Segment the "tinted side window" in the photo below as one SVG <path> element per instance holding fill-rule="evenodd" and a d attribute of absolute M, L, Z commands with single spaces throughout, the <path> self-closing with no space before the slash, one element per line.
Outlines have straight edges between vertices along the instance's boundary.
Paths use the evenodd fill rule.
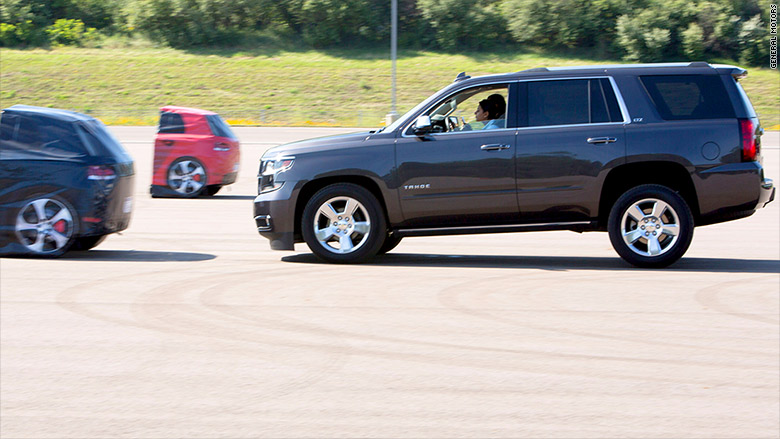
<path fill-rule="evenodd" d="M 671 76 L 646 76 L 640 77 L 641 81 L 662 118 L 668 120 L 713 119 L 724 118 L 734 118 L 735 114 L 725 88 L 719 76 L 713 75 L 673 75 Z"/>
<path fill-rule="evenodd" d="M 37 122 L 39 132 L 38 134 L 41 141 L 40 151 L 46 155 L 54 157 L 72 157 L 85 155 L 87 151 L 81 141 L 75 129 L 74 123 L 55 119 L 41 118 Z"/>
<path fill-rule="evenodd" d="M 528 88 L 528 117 L 530 126 L 541 126 L 589 123 L 588 88 L 588 80 L 563 80 L 561 81 L 541 81 L 529 83 Z"/>
<path fill-rule="evenodd" d="M 41 140 L 37 122 L 33 119 L 26 117 L 19 117 L 19 124 L 17 130 L 16 141 L 20 144 L 24 145 L 28 149 L 37 150 L 40 148 Z"/>
<path fill-rule="evenodd" d="M 10 114 L 3 114 L 0 120 L 0 141 L 6 142 L 7 141 L 11 141 L 15 137 L 17 128 L 18 116 Z"/>
<path fill-rule="evenodd" d="M 622 122 L 622 115 L 610 82 L 606 79 L 576 80 L 537 81 L 528 83 L 528 126 L 542 126 L 599 123 Z"/>
<path fill-rule="evenodd" d="M 185 133 L 185 128 L 183 120 L 181 115 L 175 113 L 167 112 L 162 112 L 160 118 L 158 133 Z"/>

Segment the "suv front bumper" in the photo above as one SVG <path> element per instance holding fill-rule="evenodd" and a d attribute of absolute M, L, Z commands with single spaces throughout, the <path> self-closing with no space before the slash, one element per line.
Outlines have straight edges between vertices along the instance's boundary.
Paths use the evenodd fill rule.
<path fill-rule="evenodd" d="M 295 226 L 295 200 L 292 196 L 293 191 L 292 184 L 286 184 L 278 190 L 261 194 L 254 199 L 254 216 L 258 233 L 270 241 L 271 250 L 294 250 L 295 236 L 294 232 Z"/>

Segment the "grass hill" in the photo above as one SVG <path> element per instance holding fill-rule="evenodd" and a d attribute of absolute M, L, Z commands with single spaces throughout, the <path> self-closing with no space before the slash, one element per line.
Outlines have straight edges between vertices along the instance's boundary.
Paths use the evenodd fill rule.
<path fill-rule="evenodd" d="M 302 51 L 268 49 L 183 51 L 171 49 L 125 48 L 67 48 L 22 50 L 0 49 L 0 107 L 24 104 L 70 109 L 91 114 L 110 124 L 132 124 L 155 125 L 158 107 L 170 104 L 208 109 L 217 112 L 234 124 L 285 125 L 378 126 L 390 110 L 391 92 L 391 64 L 388 50 L 357 50 Z M 397 68 L 397 112 L 402 113 L 450 82 L 463 70 L 472 76 L 517 71 L 533 67 L 615 63 L 619 60 L 599 60 L 533 52 L 449 54 L 400 50 Z M 774 70 L 753 68 L 743 83 L 766 127 L 780 125 L 780 73 Z"/>

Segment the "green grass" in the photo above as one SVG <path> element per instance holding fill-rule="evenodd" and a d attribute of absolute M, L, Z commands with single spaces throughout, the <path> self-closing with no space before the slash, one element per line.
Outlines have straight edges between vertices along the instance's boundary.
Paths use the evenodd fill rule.
<path fill-rule="evenodd" d="M 21 104 L 66 108 L 95 115 L 110 124 L 156 124 L 158 107 L 169 104 L 202 108 L 218 112 L 233 123 L 280 125 L 378 126 L 390 110 L 391 90 L 391 64 L 387 50 L 337 50 L 325 51 L 257 49 L 249 50 L 202 50 L 186 51 L 145 47 L 125 48 L 70 48 L 22 50 L 0 49 L 0 108 Z M 620 60 L 595 60 L 573 56 L 530 52 L 449 54 L 414 51 L 400 51 L 397 67 L 397 106 L 400 114 L 452 81 L 458 72 L 465 71 L 472 76 L 517 71 L 532 67 L 616 63 Z M 766 126 L 780 124 L 780 73 L 765 69 L 751 69 L 744 84 Z"/>

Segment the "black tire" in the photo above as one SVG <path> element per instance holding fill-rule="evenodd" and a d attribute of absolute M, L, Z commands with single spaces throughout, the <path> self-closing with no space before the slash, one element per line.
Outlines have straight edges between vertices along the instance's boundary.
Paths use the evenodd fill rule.
<path fill-rule="evenodd" d="M 77 237 L 74 242 L 71 248 L 71 251 L 87 251 L 95 247 L 104 241 L 107 235 L 96 235 L 92 236 Z"/>
<path fill-rule="evenodd" d="M 388 236 L 387 235 L 384 242 L 376 254 L 381 255 L 388 253 L 400 244 L 402 237 L 396 234 L 392 234 Z"/>
<path fill-rule="evenodd" d="M 665 267 L 679 260 L 687 250 L 693 238 L 694 221 L 689 207 L 681 196 L 667 187 L 658 185 L 642 185 L 631 189 L 622 195 L 613 206 L 608 221 L 608 232 L 613 247 L 624 260 L 637 267 L 650 268 L 658 268 Z"/>
<path fill-rule="evenodd" d="M 79 220 L 78 214 L 69 202 L 60 196 L 47 194 L 37 194 L 26 199 L 14 216 L 14 228 L 16 239 L 27 254 L 43 257 L 58 257 L 69 250 L 77 237 Z"/>
<path fill-rule="evenodd" d="M 208 176 L 206 168 L 198 159 L 191 157 L 179 157 L 170 165 L 166 173 L 166 181 L 168 188 L 172 190 L 176 196 L 184 198 L 190 198 L 197 197 L 206 190 L 208 182 Z"/>
<path fill-rule="evenodd" d="M 363 187 L 347 183 L 329 185 L 317 192 L 307 203 L 302 216 L 301 230 L 305 241 L 314 254 L 325 261 L 333 263 L 358 263 L 363 262 L 376 255 L 383 243 L 386 235 L 386 222 L 382 208 L 374 195 Z"/>
<path fill-rule="evenodd" d="M 204 195 L 209 196 L 213 196 L 217 194 L 220 190 L 222 187 L 222 185 L 208 185 L 204 191 Z"/>

